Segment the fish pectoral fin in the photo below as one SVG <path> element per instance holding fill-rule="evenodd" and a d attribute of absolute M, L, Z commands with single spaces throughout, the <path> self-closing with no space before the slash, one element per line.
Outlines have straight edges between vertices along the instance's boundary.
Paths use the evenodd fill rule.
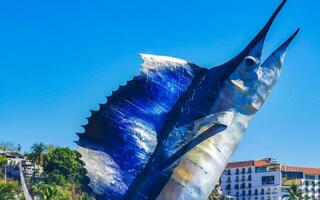
<path fill-rule="evenodd" d="M 218 124 L 228 126 L 232 123 L 234 116 L 234 111 L 230 110 L 232 111 L 225 111 L 212 114 L 209 115 L 204 117 L 197 120 L 193 123 L 193 132 L 196 133 L 196 137 L 202 134 L 208 130 L 212 127 Z"/>
<path fill-rule="evenodd" d="M 178 160 L 184 155 L 196 146 L 204 141 L 209 138 L 223 131 L 227 128 L 227 126 L 223 124 L 216 124 L 211 126 L 199 135 L 189 142 L 182 147 L 171 156 L 167 159 L 159 164 L 158 169 L 161 170 L 165 169 Z"/>

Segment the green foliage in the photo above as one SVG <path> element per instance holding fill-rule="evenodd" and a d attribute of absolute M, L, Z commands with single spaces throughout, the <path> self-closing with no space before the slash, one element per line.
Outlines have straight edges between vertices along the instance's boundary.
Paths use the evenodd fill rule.
<path fill-rule="evenodd" d="M 71 193 L 65 189 L 61 187 L 55 185 L 47 184 L 35 184 L 32 188 L 33 193 L 37 196 L 42 200 L 71 200 Z"/>
<path fill-rule="evenodd" d="M 6 165 L 7 161 L 7 157 L 4 155 L 0 155 L 0 167 L 4 167 L 2 166 Z"/>
<path fill-rule="evenodd" d="M 51 145 L 46 146 L 42 143 L 37 144 L 33 144 L 32 151 L 30 154 L 26 153 L 25 155 L 29 159 L 35 164 L 43 166 L 43 173 L 38 173 L 33 177 L 31 182 L 32 188 L 31 192 L 33 196 L 38 196 L 42 200 L 95 200 L 87 193 L 89 190 L 88 185 L 89 181 L 86 176 L 86 171 L 84 167 L 84 163 L 80 159 L 80 154 L 76 151 L 69 148 L 63 148 Z"/>
<path fill-rule="evenodd" d="M 17 183 L 13 183 L 13 182 L 8 183 L 0 182 L 0 200 L 11 200 L 16 199 L 16 195 L 19 194 L 19 187 Z"/>
<path fill-rule="evenodd" d="M 61 184 L 61 182 L 65 181 L 80 185 L 86 184 L 87 182 L 85 177 L 86 171 L 84 168 L 84 164 L 80 159 L 80 154 L 76 151 L 72 150 L 68 148 L 55 148 L 54 150 L 47 154 L 47 163 L 44 169 L 44 172 L 48 175 L 47 178 L 50 179 L 51 183 Z"/>
<path fill-rule="evenodd" d="M 298 185 L 294 184 L 293 184 L 289 187 L 285 187 L 284 186 L 283 191 L 287 193 L 288 194 L 284 195 L 282 199 L 291 200 L 300 200 L 305 199 L 307 198 L 303 198 L 303 194 L 301 190 L 300 190 Z"/>
<path fill-rule="evenodd" d="M 32 151 L 29 156 L 29 159 L 35 164 L 40 165 L 38 166 L 43 166 L 45 163 L 46 158 L 45 154 L 47 149 L 45 145 L 42 143 L 37 143 L 35 144 L 31 147 Z"/>

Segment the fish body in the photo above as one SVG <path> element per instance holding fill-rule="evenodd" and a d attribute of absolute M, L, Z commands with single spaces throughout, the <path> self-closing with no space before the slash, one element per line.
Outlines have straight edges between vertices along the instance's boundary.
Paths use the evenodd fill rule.
<path fill-rule="evenodd" d="M 239 143 L 250 121 L 266 100 L 278 79 L 286 50 L 291 42 L 297 34 L 298 30 L 273 53 L 267 60 L 262 63 L 261 58 L 265 37 L 272 23 L 286 1 L 283 1 L 263 28 L 241 53 L 226 63 L 210 69 L 203 68 L 184 60 L 165 56 L 141 55 L 144 61 L 140 75 L 123 85 L 109 97 L 106 104 L 101 104 L 99 111 L 94 111 L 84 127 L 85 133 L 79 135 L 80 139 L 77 143 L 91 181 L 90 185 L 95 193 L 103 199 L 120 200 L 142 200 L 146 199 L 173 200 L 191 200 L 206 199 L 222 173 L 229 159 Z"/>

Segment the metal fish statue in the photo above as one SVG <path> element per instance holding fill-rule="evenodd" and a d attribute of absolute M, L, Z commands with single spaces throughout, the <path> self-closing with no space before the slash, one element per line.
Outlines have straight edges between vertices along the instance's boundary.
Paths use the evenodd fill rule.
<path fill-rule="evenodd" d="M 267 98 L 278 79 L 287 47 L 298 33 L 299 29 L 268 58 L 261 63 L 261 56 L 266 35 L 276 17 L 286 2 L 284 0 L 277 9 L 263 28 L 242 52 L 226 63 L 210 69 L 203 68 L 181 59 L 169 57 L 142 54 L 143 63 L 140 75 L 135 77 L 124 86 L 121 86 L 107 98 L 107 103 L 100 105 L 99 111 L 92 111 L 92 115 L 88 120 L 88 124 L 84 126 L 85 132 L 80 134 L 77 143 L 90 179 L 90 185 L 95 193 L 99 195 L 101 199 L 116 200 L 197 200 L 206 199 L 219 179 L 230 157 L 239 143 L 252 117 L 261 107 Z"/>

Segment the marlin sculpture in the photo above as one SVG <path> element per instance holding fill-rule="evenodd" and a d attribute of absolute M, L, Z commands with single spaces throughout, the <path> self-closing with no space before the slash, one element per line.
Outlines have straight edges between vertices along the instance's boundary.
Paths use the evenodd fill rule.
<path fill-rule="evenodd" d="M 287 47 L 298 33 L 299 29 L 262 63 L 261 56 L 266 35 L 276 17 L 286 2 L 284 0 L 276 10 L 264 27 L 242 52 L 226 63 L 210 69 L 203 68 L 181 59 L 169 57 L 142 54 L 143 63 L 140 75 L 133 78 L 107 98 L 107 103 L 101 104 L 99 111 L 92 111 L 92 115 L 88 119 L 88 124 L 84 126 L 85 132 L 80 134 L 77 142 L 90 179 L 90 185 L 95 193 L 99 195 L 101 199 L 120 200 L 203 200 L 207 198 L 219 179 L 230 157 L 239 143 L 252 117 L 261 107 L 267 98 L 278 79 Z"/>

